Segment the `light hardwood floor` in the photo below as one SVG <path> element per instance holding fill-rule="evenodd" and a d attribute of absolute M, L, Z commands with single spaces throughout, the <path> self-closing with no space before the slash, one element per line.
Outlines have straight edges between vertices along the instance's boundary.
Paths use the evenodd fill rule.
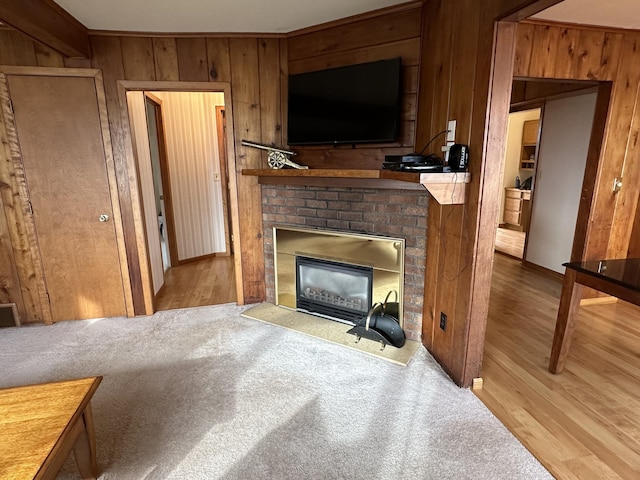
<path fill-rule="evenodd" d="M 163 310 L 229 303 L 237 301 L 235 285 L 234 262 L 233 256 L 220 256 L 205 259 L 170 268 L 165 275 L 165 284 L 156 298 L 156 310 Z"/>
<path fill-rule="evenodd" d="M 623 302 L 581 307 L 577 327 L 565 370 L 561 375 L 552 375 L 547 369 L 561 287 L 560 281 L 521 266 L 519 261 L 496 254 L 483 367 L 484 388 L 474 392 L 557 479 L 639 479 L 640 472 L 640 308 Z"/>
<path fill-rule="evenodd" d="M 512 230 L 505 228 L 498 228 L 496 234 L 495 248 L 496 252 L 502 253 L 522 260 L 523 256 L 526 233 Z"/>

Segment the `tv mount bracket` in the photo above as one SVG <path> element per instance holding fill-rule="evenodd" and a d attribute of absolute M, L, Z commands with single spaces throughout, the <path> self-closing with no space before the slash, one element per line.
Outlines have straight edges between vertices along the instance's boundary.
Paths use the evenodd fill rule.
<path fill-rule="evenodd" d="M 296 152 L 289 151 L 266 145 L 253 142 L 246 140 L 242 140 L 241 144 L 245 146 L 266 150 L 268 153 L 268 164 L 271 169 L 281 169 L 286 166 L 288 166 L 297 169 L 308 169 L 309 167 L 300 165 L 290 160 L 290 156 L 296 155 Z"/>

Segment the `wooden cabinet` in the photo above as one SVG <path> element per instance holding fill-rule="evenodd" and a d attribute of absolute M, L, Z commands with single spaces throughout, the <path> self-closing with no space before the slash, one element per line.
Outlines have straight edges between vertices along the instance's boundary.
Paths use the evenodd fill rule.
<path fill-rule="evenodd" d="M 504 222 L 506 227 L 514 230 L 523 231 L 528 228 L 530 213 L 530 205 L 531 191 L 514 188 L 506 188 L 505 194 L 504 217 Z"/>
<path fill-rule="evenodd" d="M 523 130 L 520 163 L 520 169 L 525 170 L 532 170 L 534 169 L 537 156 L 537 149 L 539 126 L 539 120 L 530 120 L 523 123 Z"/>

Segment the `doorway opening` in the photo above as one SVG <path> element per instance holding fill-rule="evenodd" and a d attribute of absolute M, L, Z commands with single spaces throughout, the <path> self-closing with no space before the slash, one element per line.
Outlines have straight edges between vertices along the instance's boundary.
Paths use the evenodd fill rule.
<path fill-rule="evenodd" d="M 563 82 L 514 79 L 503 168 L 503 184 L 495 251 L 520 260 L 523 265 L 560 277 L 563 271 L 562 263 L 570 259 L 588 156 L 598 93 L 597 82 L 585 81 Z"/>
<path fill-rule="evenodd" d="M 530 221 L 532 190 L 539 143 L 540 122 L 542 107 L 536 107 L 518 111 L 513 111 L 509 114 L 503 172 L 503 186 L 495 248 L 497 252 L 522 260 L 524 255 L 525 243 Z"/>
<path fill-rule="evenodd" d="M 160 88 L 153 82 L 122 82 L 130 122 L 133 152 L 132 166 L 137 174 L 138 194 L 143 235 L 138 236 L 143 271 L 149 275 L 144 280 L 146 313 L 162 310 L 237 302 L 242 302 L 237 266 L 239 262 L 232 247 L 233 231 L 237 226 L 237 212 L 231 199 L 235 194 L 235 185 L 228 172 L 236 170 L 228 165 L 235 162 L 229 152 L 231 129 L 227 127 L 228 116 L 225 106 L 230 104 L 226 88 L 184 90 L 184 85 L 176 84 L 176 89 L 166 89 L 166 81 Z"/>

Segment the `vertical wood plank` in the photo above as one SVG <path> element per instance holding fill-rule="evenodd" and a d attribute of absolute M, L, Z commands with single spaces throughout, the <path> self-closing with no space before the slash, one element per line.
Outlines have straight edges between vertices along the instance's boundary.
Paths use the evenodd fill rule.
<path fill-rule="evenodd" d="M 535 30 L 533 25 L 524 23 L 517 26 L 517 39 L 514 63 L 514 77 L 525 77 L 529 76 L 529 71 L 531 59 L 534 34 Z"/>
<path fill-rule="evenodd" d="M 176 42 L 175 38 L 157 37 L 152 39 L 153 50 L 154 54 L 155 74 L 157 81 L 179 81 L 179 76 L 178 59 Z"/>
<path fill-rule="evenodd" d="M 126 128 L 121 113 L 118 92 L 118 80 L 124 79 L 124 68 L 121 45 L 119 37 L 98 36 L 91 36 L 92 67 L 102 69 L 113 153 L 116 177 L 120 202 L 123 227 L 123 235 L 126 248 L 129 271 L 134 313 L 138 315 L 150 313 L 148 306 L 145 302 L 145 293 L 143 285 L 143 274 L 147 274 L 146 269 L 141 269 L 140 250 L 138 239 L 145 236 L 137 233 L 142 225 L 140 214 L 134 207 L 134 202 L 138 201 L 137 197 L 133 197 L 134 193 L 131 182 L 137 180 L 127 168 L 127 155 L 133 155 L 128 124 Z"/>
<path fill-rule="evenodd" d="M 577 62 L 576 57 L 578 53 L 578 46 L 580 38 L 580 32 L 578 29 L 570 28 L 562 28 L 559 35 L 555 69 L 555 78 L 573 78 L 574 74 L 574 69 Z"/>
<path fill-rule="evenodd" d="M 422 29 L 424 36 L 420 62 L 421 66 L 419 74 L 419 92 L 417 108 L 417 115 L 418 121 L 416 125 L 415 140 L 415 150 L 420 151 L 427 143 L 433 134 L 434 129 L 432 116 L 435 93 L 435 68 L 433 64 L 434 58 L 430 49 L 423 45 L 435 45 L 439 38 L 437 29 L 429 27 L 432 21 L 437 18 L 441 2 L 440 0 L 436 0 L 427 3 L 424 7 L 422 17 L 423 24 Z"/>
<path fill-rule="evenodd" d="M 130 80 L 156 80 L 153 48 L 152 39 L 147 37 L 121 37 L 121 44 L 125 79 Z"/>
<path fill-rule="evenodd" d="M 623 180 L 623 188 L 615 194 L 616 206 L 612 223 L 612 228 L 607 253 L 610 258 L 626 258 L 632 235 L 633 223 L 629 219 L 636 218 L 640 196 L 640 189 L 637 187 L 640 181 L 640 169 L 637 165 L 640 152 L 640 84 L 636 94 L 634 109 L 624 162 L 620 176 Z"/>
<path fill-rule="evenodd" d="M 262 38 L 258 40 L 258 48 L 260 101 L 261 123 L 261 142 L 267 144 L 272 144 L 281 147 L 283 143 L 280 79 L 280 39 L 268 39 Z M 266 162 L 266 152 L 263 152 L 264 158 Z"/>
<path fill-rule="evenodd" d="M 627 222 L 629 216 L 624 214 L 624 205 L 616 202 L 617 197 L 611 190 L 611 185 L 614 177 L 620 177 L 626 162 L 629 143 L 629 136 L 635 109 L 636 99 L 640 77 L 640 70 L 637 66 L 640 61 L 640 33 L 627 33 L 625 37 L 622 49 L 622 58 L 613 89 L 608 122 L 605 133 L 606 138 L 597 176 L 597 181 L 594 193 L 594 198 L 587 236 L 586 258 L 606 258 L 609 253 L 608 247 L 611 237 L 614 218 Z"/>
<path fill-rule="evenodd" d="M 622 44 L 624 35 L 620 33 L 605 32 L 605 36 L 600 63 L 600 80 L 613 80 L 616 76 L 619 67 Z"/>
<path fill-rule="evenodd" d="M 8 29 L 0 29 L 0 60 L 0 64 L 20 66 L 36 66 L 37 62 L 35 53 L 34 42 L 29 38 L 17 31 Z"/>
<path fill-rule="evenodd" d="M 280 105 L 282 132 L 282 145 L 287 147 L 286 143 L 288 140 L 288 112 L 287 114 L 288 103 L 288 43 L 285 39 L 281 39 L 279 43 L 280 47 L 280 75 L 279 79 L 280 83 L 280 99 L 281 103 Z"/>
<path fill-rule="evenodd" d="M 176 41 L 179 75 L 180 81 L 197 81 L 205 82 L 209 80 L 209 70 L 207 66 L 207 52 L 206 43 L 204 38 L 178 38 Z"/>
<path fill-rule="evenodd" d="M 534 35 L 529 72 L 529 76 L 535 77 L 548 78 L 554 77 L 554 73 L 560 33 L 559 28 L 542 25 L 536 25 L 534 28 Z"/>
<path fill-rule="evenodd" d="M 22 219 L 22 211 L 19 207 L 20 201 L 12 157 L 8 141 L 3 111 L 8 98 L 5 83 L 5 78 L 3 74 L 0 78 L 0 100 L 2 104 L 0 111 L 0 257 L 0 303 L 15 303 L 21 318 L 26 322 L 44 321 L 39 308 L 37 295 L 34 295 L 36 286 L 24 272 L 33 272 L 32 262 Z M 23 291 L 27 294 L 23 298 Z"/>
<path fill-rule="evenodd" d="M 240 145 L 242 139 L 258 139 L 261 134 L 260 103 L 260 79 L 258 71 L 258 43 L 256 39 L 234 38 L 229 41 L 232 76 L 233 108 L 236 160 L 236 172 L 229 172 L 236 175 L 238 196 L 242 201 L 243 216 L 239 226 L 241 237 L 235 241 L 241 242 L 244 291 L 244 298 L 247 303 L 263 301 L 266 295 L 264 280 L 264 264 L 262 218 L 262 206 L 261 190 L 256 177 L 243 176 L 240 171 L 244 168 L 264 168 L 259 150 Z"/>
<path fill-rule="evenodd" d="M 229 48 L 229 38 L 207 38 L 206 43 L 208 66 L 208 70 L 215 70 L 216 76 L 210 76 L 210 81 L 231 82 L 231 70 Z"/>
<path fill-rule="evenodd" d="M 578 45 L 578 51 L 574 59 L 577 63 L 575 70 L 577 78 L 599 79 L 601 71 L 601 62 L 604 45 L 605 33 L 601 31 L 582 30 L 580 33 L 580 39 Z"/>
<path fill-rule="evenodd" d="M 440 237 L 441 214 L 442 208 L 434 199 L 430 198 L 428 205 L 426 247 L 428 254 L 425 261 L 425 269 L 424 292 L 423 299 L 424 305 L 422 315 L 422 340 L 424 344 L 429 351 L 433 351 L 435 330 L 438 324 L 436 317 L 436 296 L 438 284 L 438 270 L 437 266 L 440 253 L 439 249 L 441 244 Z"/>
<path fill-rule="evenodd" d="M 27 211 L 28 193 L 24 169 L 21 160 L 21 154 L 12 110 L 9 105 L 9 93 L 5 75 L 0 75 L 0 100 L 2 111 L 0 130 L 0 140 L 3 148 L 0 152 L 0 192 L 13 249 L 16 272 L 17 272 L 25 310 L 27 315 L 26 321 L 52 323 L 51 311 L 48 302 L 46 287 L 38 248 L 34 222 L 31 214 Z"/>
<path fill-rule="evenodd" d="M 34 44 L 37 65 L 43 67 L 64 67 L 64 58 L 58 53 L 48 47 L 36 42 Z"/>

